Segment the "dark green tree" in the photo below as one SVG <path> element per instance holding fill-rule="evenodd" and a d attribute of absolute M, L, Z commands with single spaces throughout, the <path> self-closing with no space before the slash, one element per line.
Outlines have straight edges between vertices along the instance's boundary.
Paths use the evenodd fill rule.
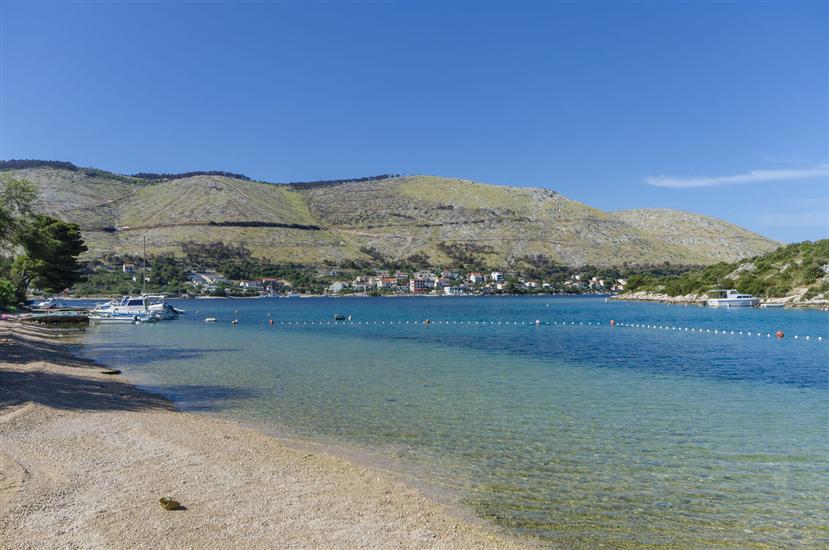
<path fill-rule="evenodd" d="M 34 215 L 23 223 L 18 230 L 18 241 L 24 253 L 16 258 L 13 265 L 13 271 L 24 290 L 31 284 L 50 292 L 60 292 L 82 279 L 82 267 L 78 260 L 78 256 L 87 250 L 78 225 L 61 221 L 45 215 Z"/>

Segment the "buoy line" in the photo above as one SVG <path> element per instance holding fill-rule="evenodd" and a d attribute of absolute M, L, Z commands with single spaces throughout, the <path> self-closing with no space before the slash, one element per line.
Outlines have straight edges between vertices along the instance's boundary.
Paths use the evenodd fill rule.
<path fill-rule="evenodd" d="M 490 320 L 389 320 L 355 321 L 350 319 L 344 320 L 287 320 L 278 321 L 279 326 L 299 327 L 314 326 L 332 326 L 383 327 L 407 325 L 411 327 L 437 326 L 488 327 L 513 327 L 520 326 L 539 327 L 543 326 L 576 327 L 604 327 L 612 329 L 622 328 L 677 331 L 688 333 L 763 338 L 781 340 L 788 338 L 799 341 L 823 342 L 829 339 L 822 336 L 801 335 L 787 336 L 783 330 L 769 331 L 765 332 L 756 330 L 750 331 L 703 328 L 664 324 L 633 323 L 621 322 L 612 319 L 604 322 L 563 320 L 543 321 L 539 319 L 518 321 Z M 278 323 L 269 316 L 261 321 L 267 326 L 273 326 Z M 241 322 L 235 317 L 230 324 L 237 325 Z"/>

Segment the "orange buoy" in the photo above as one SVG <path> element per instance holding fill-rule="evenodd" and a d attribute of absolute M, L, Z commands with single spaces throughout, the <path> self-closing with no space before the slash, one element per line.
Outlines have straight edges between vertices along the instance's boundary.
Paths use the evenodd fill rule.
<path fill-rule="evenodd" d="M 778 330 L 775 334 L 777 338 L 782 338 L 784 337 L 784 333 L 782 330 Z"/>
<path fill-rule="evenodd" d="M 610 326 L 615 326 L 615 320 L 611 319 L 610 322 Z"/>

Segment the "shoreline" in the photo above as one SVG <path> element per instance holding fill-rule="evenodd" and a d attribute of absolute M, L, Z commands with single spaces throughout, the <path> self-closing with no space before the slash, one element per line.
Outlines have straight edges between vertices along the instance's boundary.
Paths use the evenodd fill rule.
<path fill-rule="evenodd" d="M 706 300 L 696 295 L 672 296 L 665 294 L 649 292 L 636 292 L 629 294 L 622 294 L 610 296 L 609 299 L 616 301 L 627 302 L 657 303 L 675 305 L 703 307 L 707 307 Z M 826 311 L 829 307 L 829 301 L 816 301 L 812 302 L 796 301 L 792 300 L 790 296 L 785 298 L 761 300 L 760 306 L 755 306 L 762 308 L 767 304 L 785 304 L 780 309 L 813 309 L 821 311 Z"/>
<path fill-rule="evenodd" d="M 327 452 L 322 446 L 280 439 L 240 423 L 212 416 L 178 411 L 171 402 L 107 372 L 107 366 L 74 356 L 63 343 L 14 329 L 12 323 L 0 322 L 0 525 L 0 548 L 112 547 L 220 547 L 232 544 L 259 547 L 521 548 L 529 545 L 489 526 L 464 519 L 394 473 Z M 164 495 L 179 500 L 186 510 L 166 511 L 158 502 Z"/>
<path fill-rule="evenodd" d="M 190 297 L 177 295 L 166 295 L 168 299 L 220 300 L 286 299 L 333 298 L 448 298 L 515 297 L 542 297 L 546 298 L 555 297 L 609 297 L 615 295 L 605 292 L 594 292 L 572 293 L 559 292 L 541 293 L 470 293 L 451 295 L 436 293 L 408 293 L 375 295 L 363 293 L 327 294 L 305 294 L 293 296 L 282 295 L 272 296 L 221 296 L 195 295 Z M 72 296 L 60 298 L 64 301 L 81 301 L 110 300 L 124 295 L 105 294 L 105 295 Z M 33 300 L 42 298 L 29 296 L 29 299 Z"/>

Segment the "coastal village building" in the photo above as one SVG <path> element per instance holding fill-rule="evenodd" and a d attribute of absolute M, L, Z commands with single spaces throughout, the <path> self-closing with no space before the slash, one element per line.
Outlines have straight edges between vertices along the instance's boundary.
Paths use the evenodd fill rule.
<path fill-rule="evenodd" d="M 134 273 L 135 271 L 135 265 L 131 263 L 125 263 L 122 265 L 122 269 L 123 273 Z"/>
<path fill-rule="evenodd" d="M 221 274 L 214 272 L 204 272 L 200 273 L 190 273 L 188 276 L 190 282 L 196 286 L 215 286 L 226 282 L 226 279 Z"/>
<path fill-rule="evenodd" d="M 284 279 L 274 278 L 262 278 L 261 283 L 264 290 L 270 292 L 280 292 L 292 288 L 292 284 L 288 281 Z"/>
<path fill-rule="evenodd" d="M 432 281 L 427 279 L 419 278 L 414 278 L 409 280 L 409 289 L 411 293 L 421 294 L 429 292 L 432 288 Z"/>
<path fill-rule="evenodd" d="M 504 280 L 504 276 L 503 273 L 497 271 L 493 271 L 490 275 L 490 279 L 494 282 L 499 282 Z"/>
<path fill-rule="evenodd" d="M 329 291 L 333 293 L 339 293 L 348 288 L 349 288 L 349 284 L 347 282 L 339 281 L 335 281 L 329 286 Z"/>
<path fill-rule="evenodd" d="M 377 277 L 372 277 L 368 279 L 367 286 L 380 290 L 385 289 L 394 289 L 398 287 L 398 281 L 395 277 L 385 276 L 379 276 Z"/>
<path fill-rule="evenodd" d="M 473 272 L 468 274 L 468 279 L 470 283 L 475 284 L 481 283 L 485 280 L 484 279 L 483 275 L 479 272 Z"/>
<path fill-rule="evenodd" d="M 260 281 L 245 280 L 241 280 L 243 281 L 239 281 L 238 286 L 245 290 L 258 291 L 262 291 L 263 287 Z"/>
<path fill-rule="evenodd" d="M 433 285 L 435 289 L 442 289 L 451 286 L 451 282 L 448 278 L 442 277 L 435 280 Z"/>

